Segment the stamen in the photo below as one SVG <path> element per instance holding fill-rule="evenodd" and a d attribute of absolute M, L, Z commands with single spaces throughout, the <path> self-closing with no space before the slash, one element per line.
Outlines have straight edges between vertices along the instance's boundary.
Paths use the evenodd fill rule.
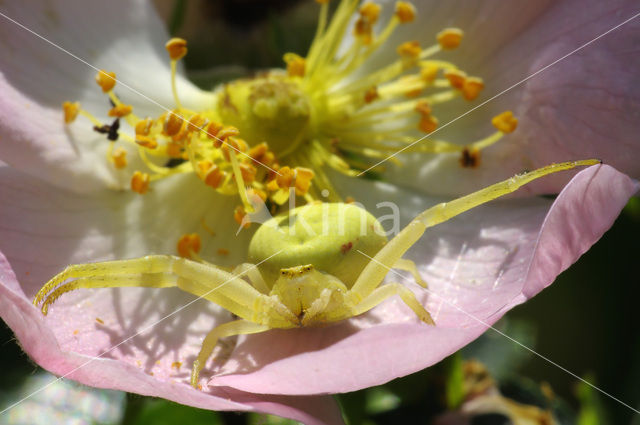
<path fill-rule="evenodd" d="M 401 23 L 406 23 L 411 22 L 415 19 L 416 13 L 415 7 L 410 3 L 402 1 L 399 1 L 396 3 L 395 16 L 397 16 Z"/>
<path fill-rule="evenodd" d="M 140 172 L 141 171 L 135 171 L 132 177 L 131 182 L 131 190 L 140 194 L 144 194 L 148 191 L 150 180 L 149 174 Z"/>
<path fill-rule="evenodd" d="M 175 110 L 169 113 L 168 112 L 166 119 L 164 123 L 164 134 L 168 136 L 174 136 L 179 132 L 183 125 L 184 121 L 182 117 L 177 110 Z"/>
<path fill-rule="evenodd" d="M 155 149 L 159 146 L 158 145 L 157 141 L 153 138 L 148 136 L 141 135 L 137 135 L 135 141 L 137 144 L 143 147 L 150 149 Z"/>
<path fill-rule="evenodd" d="M 116 106 L 115 106 L 109 110 L 108 115 L 111 117 L 124 117 L 128 115 L 132 112 L 133 109 L 131 105 L 127 105 L 121 104 Z"/>
<path fill-rule="evenodd" d="M 246 214 L 246 212 L 242 206 L 237 206 L 234 211 L 234 219 L 238 224 L 243 226 L 243 228 L 249 228 L 251 224 L 250 220 L 244 221 Z"/>
<path fill-rule="evenodd" d="M 116 74 L 113 72 L 109 72 L 101 70 L 96 74 L 95 79 L 96 83 L 101 87 L 103 92 L 106 93 L 111 92 L 116 83 Z"/>
<path fill-rule="evenodd" d="M 510 133 L 514 131 L 517 127 L 518 121 L 513 115 L 512 111 L 506 111 L 496 116 L 492 120 L 493 126 L 503 133 Z"/>
<path fill-rule="evenodd" d="M 484 88 L 484 84 L 483 80 L 477 77 L 470 77 L 465 79 L 462 88 L 463 97 L 467 100 L 472 100 L 476 98 L 482 90 Z"/>
<path fill-rule="evenodd" d="M 127 165 L 127 158 L 126 160 L 127 151 L 120 147 L 113 151 L 113 153 L 111 157 L 113 161 L 114 166 L 118 169 L 122 169 L 126 167 Z"/>
<path fill-rule="evenodd" d="M 172 38 L 166 43 L 165 47 L 170 56 L 171 62 L 170 61 L 171 69 L 171 86 L 175 104 L 178 109 L 182 108 L 177 92 L 176 81 L 176 74 L 177 72 L 176 67 L 177 61 L 183 58 L 186 54 L 188 50 L 186 40 L 179 38 Z"/>
<path fill-rule="evenodd" d="M 61 105 L 63 106 L 64 118 L 65 124 L 69 124 L 73 122 L 77 117 L 80 110 L 80 102 L 70 102 L 66 101 Z"/>
<path fill-rule="evenodd" d="M 410 41 L 402 43 L 397 49 L 397 53 L 401 56 L 406 69 L 407 68 L 414 66 L 422 51 L 422 50 L 418 41 Z"/>
<path fill-rule="evenodd" d="M 200 236 L 196 233 L 182 235 L 178 241 L 176 247 L 178 253 L 181 257 L 188 258 L 192 258 L 193 255 L 199 253 L 201 249 L 201 241 Z"/>
<path fill-rule="evenodd" d="M 467 76 L 465 72 L 455 69 L 449 69 L 444 72 L 444 76 L 449 82 L 451 86 L 457 89 L 463 89 Z"/>
<path fill-rule="evenodd" d="M 461 42 L 464 34 L 463 31 L 457 28 L 446 28 L 437 34 L 437 39 L 442 49 L 449 50 L 457 48 Z"/>
<path fill-rule="evenodd" d="M 285 71 L 267 71 L 249 79 L 235 80 L 214 91 L 210 110 L 183 109 L 177 91 L 177 62 L 187 54 L 187 41 L 177 38 L 170 39 L 165 46 L 171 62 L 171 87 L 175 103 L 174 110 L 155 117 L 140 117 L 114 93 L 115 73 L 100 70 L 95 79 L 112 104 L 109 115 L 115 117 L 114 123 L 106 124 L 82 109 L 78 103 L 64 102 L 63 107 L 65 123 L 72 123 L 80 113 L 90 120 L 95 130 L 111 141 L 119 140 L 134 147 L 146 169 L 133 172 L 130 189 L 141 194 L 146 193 L 151 182 L 180 173 L 194 173 L 207 185 L 221 194 L 239 196 L 241 204 L 234 212 L 234 219 L 242 221 L 253 210 L 252 195 L 270 206 L 272 214 L 292 196 L 302 197 L 307 203 L 322 197 L 323 201 L 341 201 L 340 194 L 333 186 L 327 167 L 351 177 L 371 168 L 370 158 L 378 159 L 402 149 L 409 153 L 460 153 L 462 166 L 478 166 L 482 149 L 496 142 L 515 129 L 518 121 L 510 114 L 502 114 L 492 120 L 498 132 L 468 145 L 427 138 L 414 146 L 420 132 L 430 134 L 438 128 L 437 110 L 439 105 L 459 97 L 469 100 L 477 99 L 484 86 L 482 79 L 469 76 L 452 63 L 433 56 L 459 46 L 464 33 L 458 28 L 446 28 L 437 35 L 437 43 L 424 48 L 416 41 L 404 42 L 397 47 L 398 58 L 369 70 L 362 67 L 390 38 L 398 26 L 415 20 L 416 8 L 406 1 L 398 1 L 385 24 L 376 29 L 381 16 L 381 6 L 371 1 L 342 0 L 329 22 L 329 0 L 315 0 L 321 5 L 318 25 L 313 43 L 306 58 L 293 53 L 284 54 Z M 110 142 L 105 156 L 118 170 L 128 167 L 127 151 Z M 356 38 L 349 49 L 339 50 L 348 31 L 354 31 Z M 134 135 L 120 130 L 119 119 L 124 119 L 134 130 Z M 402 167 L 401 159 L 392 158 L 389 162 Z M 384 173 L 385 167 L 376 167 L 374 173 Z"/>
<path fill-rule="evenodd" d="M 305 70 L 306 64 L 305 59 L 298 55 L 294 53 L 286 53 L 283 58 L 287 66 L 287 73 L 289 77 L 303 77 L 305 74 Z"/>
<path fill-rule="evenodd" d="M 153 120 L 149 118 L 148 118 L 138 122 L 135 127 L 135 134 L 137 135 L 148 136 L 150 132 L 152 124 L 153 124 Z"/>
<path fill-rule="evenodd" d="M 165 47 L 172 61 L 176 61 L 182 59 L 186 55 L 188 51 L 187 47 L 187 43 L 185 39 L 175 37 L 170 39 L 165 45 Z"/>

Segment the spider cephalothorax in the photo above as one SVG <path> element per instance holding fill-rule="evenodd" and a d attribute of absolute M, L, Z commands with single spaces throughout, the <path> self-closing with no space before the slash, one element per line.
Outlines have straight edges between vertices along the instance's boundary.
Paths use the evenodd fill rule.
<path fill-rule="evenodd" d="M 392 296 L 399 295 L 403 302 L 414 311 L 421 321 L 434 326 L 431 316 L 408 288 L 398 283 L 381 283 L 392 268 L 410 271 L 419 285 L 426 287 L 412 262 L 401 257 L 421 238 L 427 228 L 438 224 L 479 205 L 514 191 L 528 182 L 551 173 L 580 166 L 597 164 L 596 159 L 552 165 L 516 176 L 455 200 L 437 205 L 421 213 L 393 238 L 387 241 L 377 220 L 369 213 L 353 205 L 338 203 L 331 204 L 313 203 L 276 217 L 264 223 L 254 236 L 249 247 L 249 259 L 256 264 L 243 263 L 230 272 L 212 264 L 168 255 L 154 255 L 136 259 L 69 266 L 43 286 L 32 302 L 46 314 L 50 305 L 64 293 L 81 288 L 132 287 L 176 287 L 219 305 L 240 318 L 220 325 L 207 334 L 192 369 L 191 384 L 197 387 L 199 374 L 220 338 L 234 335 L 258 333 L 275 328 L 283 329 L 331 323 L 360 315 Z"/>

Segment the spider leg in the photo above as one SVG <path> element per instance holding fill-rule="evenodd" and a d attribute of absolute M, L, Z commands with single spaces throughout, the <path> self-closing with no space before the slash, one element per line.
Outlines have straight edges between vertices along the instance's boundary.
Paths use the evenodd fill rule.
<path fill-rule="evenodd" d="M 203 264 L 173 256 L 156 255 L 135 259 L 76 265 L 70 266 L 46 283 L 34 298 L 33 304 L 37 306 L 42 303 L 42 312 L 46 314 L 49 306 L 64 293 L 81 288 L 144 287 L 162 288 L 176 286 L 185 291 L 208 300 L 245 319 L 262 322 L 282 322 L 281 309 L 272 311 L 273 300 L 262 294 L 241 278 L 209 264 Z"/>
<path fill-rule="evenodd" d="M 460 198 L 433 206 L 420 214 L 382 248 L 363 270 L 351 289 L 351 295 L 356 302 L 365 298 L 377 288 L 388 272 L 397 262 L 421 237 L 427 228 L 437 225 L 466 211 L 480 205 L 515 191 L 522 186 L 536 179 L 555 172 L 571 169 L 577 166 L 594 165 L 600 163 L 597 159 L 554 164 L 529 172 L 520 174 Z"/>
<path fill-rule="evenodd" d="M 373 308 L 388 298 L 395 295 L 399 295 L 403 302 L 424 322 L 431 325 L 436 325 L 428 312 L 416 298 L 414 293 L 402 284 L 398 283 L 387 283 L 375 289 L 373 292 L 351 308 L 349 317 L 361 314 Z"/>
<path fill-rule="evenodd" d="M 428 288 L 427 284 L 420 275 L 414 262 L 410 260 L 401 258 L 393 265 L 393 268 L 409 272 L 413 277 L 417 284 L 418 284 L 424 288 Z"/>
<path fill-rule="evenodd" d="M 242 263 L 233 270 L 232 274 L 236 275 L 239 277 L 246 275 L 249 279 L 251 283 L 257 290 L 266 295 L 269 295 L 270 290 L 258 268 L 254 265 L 249 263 Z"/>
<path fill-rule="evenodd" d="M 199 374 L 205 365 L 207 360 L 211 355 L 219 339 L 222 338 L 235 335 L 250 334 L 262 332 L 269 330 L 269 326 L 259 324 L 240 319 L 235 321 L 222 324 L 216 327 L 206 335 L 199 353 L 192 366 L 191 385 L 197 389 Z"/>

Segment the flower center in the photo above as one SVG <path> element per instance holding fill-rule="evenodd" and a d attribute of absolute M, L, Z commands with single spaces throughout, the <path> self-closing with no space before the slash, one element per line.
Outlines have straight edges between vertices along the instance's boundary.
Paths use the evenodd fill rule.
<path fill-rule="evenodd" d="M 109 97 L 112 107 L 108 114 L 114 121 L 106 124 L 81 108 L 78 103 L 64 102 L 65 123 L 70 123 L 80 114 L 91 120 L 95 131 L 104 134 L 111 143 L 106 156 L 116 169 L 128 169 L 127 155 L 135 151 L 147 169 L 132 171 L 131 190 L 145 194 L 153 182 L 180 173 L 194 173 L 207 185 L 222 194 L 239 196 L 241 202 L 233 214 L 238 223 L 247 224 L 246 213 L 252 211 L 257 201 L 265 202 L 273 213 L 293 195 L 306 202 L 316 200 L 341 201 L 343 195 L 333 187 L 328 168 L 352 176 L 374 172 L 379 175 L 386 169 L 379 161 L 388 157 L 394 166 L 403 166 L 396 153 L 425 155 L 458 154 L 461 167 L 476 167 L 481 160 L 481 151 L 516 129 L 517 121 L 508 110 L 491 121 L 498 131 L 480 140 L 452 142 L 429 137 L 438 127 L 437 110 L 439 105 L 461 98 L 472 102 L 485 86 L 480 78 L 469 76 L 452 63 L 434 56 L 455 48 L 462 42 L 463 32 L 456 28 L 444 28 L 431 46 L 423 47 L 415 40 L 391 47 L 396 56 L 381 66 L 370 66 L 369 58 L 379 50 L 389 48 L 389 38 L 398 25 L 413 22 L 416 9 L 407 2 L 397 1 L 394 13 L 385 25 L 379 25 L 381 6 L 371 2 L 362 4 L 357 0 L 342 0 L 329 21 L 329 0 L 316 0 L 321 6 L 316 36 L 305 58 L 291 52 L 284 55 L 286 69 L 264 72 L 253 78 L 229 82 L 216 89 L 211 110 L 197 111 L 188 108 L 189 99 L 180 99 L 176 86 L 176 64 L 187 52 L 187 42 L 176 37 L 165 45 L 171 60 L 174 109 L 156 117 L 138 117 L 131 106 L 123 103 L 114 92 L 116 78 L 113 72 L 99 71 L 95 81 Z M 349 48 L 340 49 L 349 31 L 354 36 Z M 126 121 L 132 131 L 120 131 L 120 120 Z"/>
<path fill-rule="evenodd" d="M 265 142 L 279 159 L 291 153 L 299 146 L 301 142 L 309 137 L 309 125 L 311 120 L 312 108 L 310 101 L 297 82 L 284 75 L 273 72 L 253 79 L 235 81 L 223 86 L 219 93 L 219 98 L 217 104 L 219 113 L 223 122 L 238 128 L 243 138 L 252 146 Z"/>

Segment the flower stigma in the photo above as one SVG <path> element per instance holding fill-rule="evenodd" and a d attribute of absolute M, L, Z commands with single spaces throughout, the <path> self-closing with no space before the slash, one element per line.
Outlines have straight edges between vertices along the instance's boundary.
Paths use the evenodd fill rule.
<path fill-rule="evenodd" d="M 222 84 L 213 91 L 213 101 L 208 110 L 191 110 L 176 88 L 176 65 L 187 53 L 187 41 L 173 37 L 165 46 L 170 59 L 173 108 L 156 117 L 141 117 L 115 94 L 117 80 L 115 72 L 100 70 L 95 81 L 109 99 L 111 107 L 106 114 L 114 120 L 106 124 L 74 102 L 63 102 L 64 122 L 69 125 L 80 115 L 90 120 L 95 131 L 105 135 L 110 142 L 106 159 L 117 169 L 131 173 L 131 190 L 143 195 L 152 189 L 154 182 L 182 173 L 192 173 L 218 193 L 239 197 L 239 204 L 234 211 L 234 220 L 246 226 L 245 214 L 254 211 L 255 199 L 265 202 L 274 214 L 293 194 L 308 203 L 320 199 L 332 202 L 343 201 L 331 180 L 329 169 L 354 177 L 374 163 L 398 151 L 431 155 L 457 152 L 461 167 L 477 167 L 481 160 L 481 151 L 516 129 L 517 120 L 509 110 L 493 118 L 492 124 L 498 131 L 482 139 L 464 144 L 428 138 L 414 144 L 420 133 L 428 135 L 438 128 L 437 106 L 460 97 L 472 102 L 485 87 L 481 78 L 468 75 L 453 63 L 434 57 L 463 43 L 463 30 L 448 27 L 438 33 L 432 45 L 425 47 L 413 39 L 391 47 L 389 38 L 398 26 L 411 23 L 416 17 L 416 8 L 408 2 L 398 1 L 393 14 L 385 23 L 381 22 L 381 6 L 373 2 L 361 3 L 357 0 L 342 0 L 329 20 L 329 0 L 316 0 L 320 9 L 316 34 L 306 56 L 286 52 L 283 68 L 259 72 L 255 76 Z M 373 68 L 366 61 L 380 49 L 395 49 L 395 59 Z M 127 150 L 118 145 L 132 146 L 147 169 L 128 170 Z M 185 256 L 197 252 L 190 239 L 182 242 Z M 342 48 L 344 39 L 351 34 L 354 38 L 349 48 Z M 121 119 L 132 129 L 127 132 L 120 129 Z M 372 170 L 380 174 L 385 168 L 379 165 Z M 390 160 L 400 167 L 401 162 L 394 157 Z"/>

